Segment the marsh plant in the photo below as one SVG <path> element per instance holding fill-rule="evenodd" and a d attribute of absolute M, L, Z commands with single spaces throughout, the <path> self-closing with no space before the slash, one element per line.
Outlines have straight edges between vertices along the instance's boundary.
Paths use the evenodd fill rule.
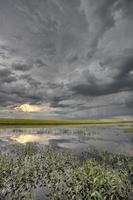
<path fill-rule="evenodd" d="M 133 158 L 122 155 L 117 155 L 109 154 L 106 152 L 101 153 L 94 151 L 86 154 L 85 160 L 81 162 L 74 156 L 69 152 L 64 152 L 60 150 L 53 149 L 49 147 L 45 148 L 40 147 L 36 144 L 29 143 L 25 145 L 14 145 L 14 151 L 10 154 L 2 154 L 0 157 L 0 199 L 3 200 L 31 200 L 36 199 L 36 188 L 43 188 L 45 192 L 44 197 L 42 194 L 42 199 L 59 200 L 92 200 L 133 200 Z"/>
<path fill-rule="evenodd" d="M 133 133 L 133 123 L 128 123 L 130 124 L 120 124 L 119 127 L 122 128 L 125 133 Z"/>

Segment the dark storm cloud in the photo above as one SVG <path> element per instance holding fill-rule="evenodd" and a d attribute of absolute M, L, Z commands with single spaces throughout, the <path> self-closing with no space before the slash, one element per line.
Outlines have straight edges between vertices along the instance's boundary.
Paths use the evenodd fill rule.
<path fill-rule="evenodd" d="M 132 14 L 133 10 L 133 1 L 131 0 L 120 0 L 122 1 L 118 1 L 117 5 L 117 9 L 122 9 L 124 17 L 128 17 L 126 16 L 133 18 L 133 12 Z"/>
<path fill-rule="evenodd" d="M 132 21 L 133 15 L 133 0 L 73 0 L 69 1 L 63 0 L 28 0 L 10 0 L 0 1 L 0 106 L 14 106 L 28 102 L 34 104 L 41 104 L 50 103 L 51 106 L 58 109 L 56 112 L 60 116 L 72 117 L 72 114 L 83 117 L 88 117 L 89 114 L 94 115 L 102 115 L 133 114 L 130 108 L 133 98 L 131 94 L 133 90 L 133 60 L 132 56 L 133 50 L 133 25 Z"/>
<path fill-rule="evenodd" d="M 109 62 L 106 61 L 106 64 L 111 65 L 112 68 L 117 67 L 118 71 L 118 74 L 115 75 L 112 80 L 111 83 L 107 83 L 106 81 L 103 83 L 101 85 L 95 77 L 89 74 L 89 71 L 84 72 L 83 74 L 85 77 L 84 76 L 81 78 L 85 81 L 83 84 L 83 80 L 80 84 L 80 82 L 73 86 L 71 86 L 71 89 L 75 92 L 82 95 L 88 96 L 92 96 L 107 95 L 112 93 L 116 93 L 121 91 L 132 90 L 133 90 L 133 74 L 131 73 L 133 70 L 133 58 L 126 56 L 124 59 L 124 54 L 122 58 L 120 58 L 116 59 Z M 87 81 L 86 79 L 86 74 L 88 74 Z M 106 69 L 107 65 L 106 67 L 104 63 L 104 66 Z"/>
<path fill-rule="evenodd" d="M 37 67 L 49 67 L 49 65 L 45 63 L 40 59 L 37 59 L 36 62 Z"/>
<path fill-rule="evenodd" d="M 130 96 L 129 94 L 129 97 L 126 102 L 126 106 L 130 109 L 132 109 L 133 107 L 133 92 Z"/>
<path fill-rule="evenodd" d="M 76 62 L 78 60 L 78 56 L 77 55 L 74 55 L 70 56 L 67 60 L 69 64 Z"/>
<path fill-rule="evenodd" d="M 116 93 L 120 91 L 121 87 L 123 84 L 124 83 L 118 82 L 120 86 L 117 85 L 117 82 L 114 83 L 110 85 L 105 86 L 105 85 L 89 84 L 80 84 L 72 87 L 72 90 L 79 94 L 87 96 L 94 96 L 105 95 L 113 93 Z M 127 81 L 124 85 L 126 88 L 127 86 Z"/>
<path fill-rule="evenodd" d="M 11 75 L 12 74 L 11 70 L 4 68 L 5 69 L 0 69 L 0 76 L 2 77 L 6 77 Z"/>
<path fill-rule="evenodd" d="M 22 41 L 23 37 L 21 34 L 16 35 L 18 34 L 12 36 L 12 37 L 20 41 L 21 39 Z"/>
<path fill-rule="evenodd" d="M 2 85 L 4 83 L 10 83 L 16 81 L 16 77 L 14 75 L 10 70 L 5 68 L 6 69 L 0 69 L 0 84 Z"/>
<path fill-rule="evenodd" d="M 8 59 L 8 57 L 9 59 L 11 55 L 12 56 L 16 51 L 17 50 L 7 45 L 0 45 L 0 57 L 4 60 Z"/>
<path fill-rule="evenodd" d="M 100 1 L 96 1 L 90 0 L 91 1 L 85 0 L 81 0 L 81 8 L 84 12 L 86 16 L 88 22 L 88 26 L 90 37 L 90 42 L 88 47 L 87 58 L 90 59 L 96 51 L 99 40 L 103 35 L 105 31 L 110 29 L 110 28 L 114 26 L 115 20 L 113 15 L 113 11 L 114 13 L 116 8 L 115 4 L 118 2 L 115 0 L 108 0 L 110 1 L 103 0 L 99 2 Z"/>
<path fill-rule="evenodd" d="M 30 64 L 24 64 L 18 63 L 14 63 L 12 66 L 12 68 L 19 71 L 24 71 L 22 72 L 30 70 L 32 67 Z"/>
<path fill-rule="evenodd" d="M 130 80 L 131 76 L 130 78 L 130 72 L 132 72 L 133 70 L 133 57 L 131 56 L 132 57 L 128 57 L 124 59 L 124 55 L 121 61 L 120 59 L 120 64 L 121 64 L 119 68 L 120 71 L 118 75 L 117 76 L 118 79 L 125 78 L 125 77 L 129 77 Z"/>
<path fill-rule="evenodd" d="M 1 45 L 0 47 L 0 51 L 3 52 L 9 52 L 7 53 L 12 54 L 16 53 L 17 49 L 11 47 L 6 45 Z"/>

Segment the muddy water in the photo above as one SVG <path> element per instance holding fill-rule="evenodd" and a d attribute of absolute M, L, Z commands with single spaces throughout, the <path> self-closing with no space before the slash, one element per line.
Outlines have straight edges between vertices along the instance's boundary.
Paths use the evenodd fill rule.
<path fill-rule="evenodd" d="M 60 148 L 66 150 L 70 150 L 74 152 L 74 154 L 80 155 L 83 152 L 85 152 L 94 147 L 99 150 L 103 151 L 104 150 L 115 153 L 120 153 L 133 156 L 133 134 L 131 133 L 124 133 L 124 132 L 120 127 L 114 126 L 96 126 L 92 127 L 87 126 L 83 127 L 76 127 L 44 128 L 16 128 L 4 129 L 0 129 L 0 151 L 4 153 L 4 151 L 10 152 L 10 148 L 11 144 L 19 143 L 24 145 L 25 144 L 31 142 L 35 142 L 39 144 L 44 146 L 49 145 L 53 147 Z"/>

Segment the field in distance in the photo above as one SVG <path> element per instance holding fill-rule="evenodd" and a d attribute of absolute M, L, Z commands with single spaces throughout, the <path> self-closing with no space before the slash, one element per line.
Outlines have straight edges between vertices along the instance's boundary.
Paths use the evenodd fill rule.
<path fill-rule="evenodd" d="M 43 125 L 41 126 L 50 125 L 97 125 L 95 124 L 99 125 L 99 124 L 103 125 L 108 125 L 128 123 L 133 123 L 133 118 L 129 119 L 131 120 L 115 119 L 99 119 L 93 120 L 95 119 L 83 120 L 54 120 L 38 119 L 23 119 L 7 118 L 0 118 L 0 126 L 17 126 L 21 125 L 26 126 L 30 126 L 30 125 L 34 126 Z"/>

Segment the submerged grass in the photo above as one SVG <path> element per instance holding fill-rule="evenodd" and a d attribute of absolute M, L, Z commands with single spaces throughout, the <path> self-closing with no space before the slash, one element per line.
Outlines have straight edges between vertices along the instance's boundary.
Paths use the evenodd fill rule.
<path fill-rule="evenodd" d="M 124 132 L 131 133 L 133 133 L 133 127 L 126 127 L 125 129 L 124 127 Z"/>
<path fill-rule="evenodd" d="M 133 121 L 132 123 L 123 124 L 119 125 L 120 129 L 121 127 L 122 129 L 125 133 L 133 133 Z"/>
<path fill-rule="evenodd" d="M 85 155 L 85 159 L 82 163 L 70 153 L 67 153 L 60 150 L 53 149 L 49 147 L 44 149 L 35 144 L 30 143 L 25 145 L 14 145 L 13 150 L 11 154 L 1 154 L 0 159 L 0 199 L 3 200 L 31 200 L 36 199 L 35 194 L 36 188 L 44 188 L 45 192 L 44 196 L 42 196 L 42 199 L 59 200 L 71 200 L 69 199 L 78 200 L 132 200 L 133 184 L 133 157 L 130 157 L 122 155 L 117 155 L 109 154 L 106 152 L 98 152 L 95 150 Z"/>

